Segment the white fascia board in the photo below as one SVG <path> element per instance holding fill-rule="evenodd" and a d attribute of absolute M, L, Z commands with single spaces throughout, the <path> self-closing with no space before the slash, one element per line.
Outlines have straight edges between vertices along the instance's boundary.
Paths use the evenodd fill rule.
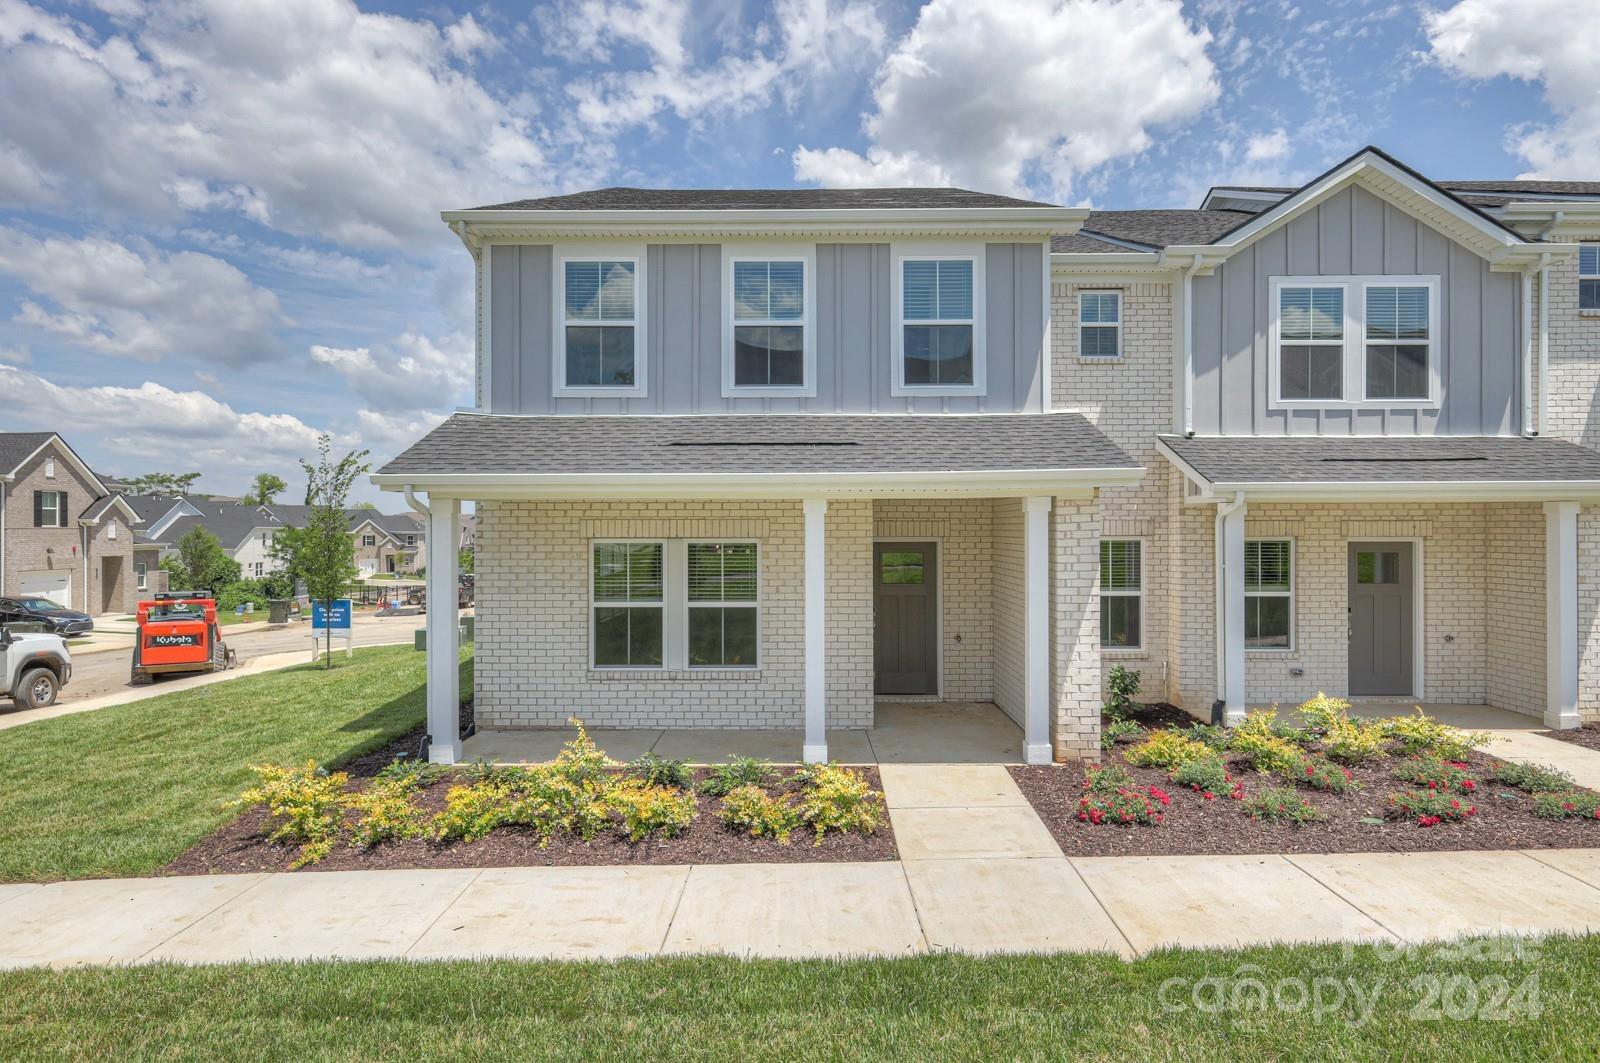
<path fill-rule="evenodd" d="M 1070 276 L 1089 275 L 1097 277 L 1122 274 L 1137 274 L 1143 276 L 1177 273 L 1177 267 L 1161 254 L 1153 252 L 1064 253 L 1053 252 L 1050 257 L 1052 275 Z"/>
<path fill-rule="evenodd" d="M 1242 493 L 1248 502 L 1361 502 L 1366 501 L 1479 502 L 1521 502 L 1571 500 L 1593 502 L 1600 499 L 1600 481 L 1421 481 L 1317 482 L 1252 482 L 1232 483 L 1219 481 L 1212 485 L 1216 494 Z"/>
<path fill-rule="evenodd" d="M 871 495 L 886 494 L 936 496 L 1092 494 L 1097 488 L 1135 485 L 1145 476 L 1143 467 L 1098 469 L 943 471 L 835 473 L 699 474 L 375 474 L 370 479 L 380 488 L 397 492 L 408 487 L 450 497 L 485 499 L 548 498 L 791 498 L 806 495 Z"/>
<path fill-rule="evenodd" d="M 795 236 L 839 235 L 869 237 L 905 235 L 970 235 L 1025 236 L 1072 235 L 1089 215 L 1088 208 L 1050 207 L 992 208 L 777 210 L 468 210 L 441 212 L 442 219 L 464 239 L 548 239 L 665 238 L 710 235 Z"/>
<path fill-rule="evenodd" d="M 47 448 L 53 445 L 57 446 L 69 465 L 99 493 L 98 497 L 103 497 L 111 493 L 80 458 L 75 453 L 59 434 L 52 434 L 49 438 L 13 468 L 7 477 L 8 482 L 13 479 L 16 471 L 29 463 Z"/>

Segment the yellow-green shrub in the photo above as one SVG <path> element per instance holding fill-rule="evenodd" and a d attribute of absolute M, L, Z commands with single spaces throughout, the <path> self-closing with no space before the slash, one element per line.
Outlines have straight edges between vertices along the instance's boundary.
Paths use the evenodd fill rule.
<path fill-rule="evenodd" d="M 1139 766 L 1160 768 L 1170 770 L 1189 761 L 1213 755 L 1209 747 L 1174 730 L 1164 730 L 1153 733 L 1143 742 L 1129 748 L 1124 755 L 1128 761 Z"/>
<path fill-rule="evenodd" d="M 793 795 L 771 796 L 757 786 L 746 784 L 734 788 L 724 796 L 720 817 L 723 822 L 754 837 L 772 837 L 784 844 L 788 843 L 790 835 L 800 824 L 800 813 L 793 806 Z"/>
<path fill-rule="evenodd" d="M 423 814 L 412 802 L 411 795 L 415 787 L 380 779 L 374 781 L 366 790 L 347 796 L 345 805 L 357 813 L 359 817 L 353 831 L 352 844 L 357 847 L 370 848 L 383 841 L 408 839 L 422 835 L 426 828 Z"/>
<path fill-rule="evenodd" d="M 1428 753 L 1444 761 L 1461 761 L 1473 748 L 1491 740 L 1492 736 L 1486 732 L 1468 732 L 1457 729 L 1425 714 L 1418 706 L 1413 714 L 1393 716 L 1377 722 L 1384 736 L 1398 743 L 1404 752 L 1412 754 Z"/>
<path fill-rule="evenodd" d="M 473 841 L 486 836 L 495 829 L 513 821 L 511 817 L 514 792 L 498 782 L 478 782 L 450 787 L 446 794 L 446 807 L 432 819 L 431 830 L 434 836 L 442 840 Z"/>
<path fill-rule="evenodd" d="M 832 764 L 816 764 L 802 772 L 805 786 L 799 807 L 800 817 L 815 831 L 815 845 L 820 845 L 826 832 L 830 830 L 872 833 L 882 824 L 884 817 L 883 793 L 872 790 L 865 777 L 859 772 Z"/>
<path fill-rule="evenodd" d="M 1260 772 L 1283 775 L 1298 773 L 1304 757 L 1302 750 L 1293 743 L 1277 735 L 1277 714 L 1275 709 L 1250 712 L 1234 731 L 1230 750 L 1248 761 Z"/>
<path fill-rule="evenodd" d="M 606 804 L 618 817 L 630 841 L 638 842 L 653 834 L 671 838 L 686 829 L 696 817 L 697 807 L 694 794 L 673 787 L 645 785 L 634 779 L 624 779 L 612 788 L 606 798 Z"/>
<path fill-rule="evenodd" d="M 603 782 L 606 768 L 615 764 L 589 737 L 580 719 L 572 716 L 567 722 L 578 730 L 576 737 L 565 744 L 551 767 L 560 776 L 575 784 Z"/>
<path fill-rule="evenodd" d="M 1345 700 L 1329 696 L 1319 691 L 1314 697 L 1301 704 L 1297 711 L 1306 726 L 1323 734 L 1327 734 L 1349 720 L 1350 703 Z"/>
<path fill-rule="evenodd" d="M 1315 697 L 1302 704 L 1297 711 L 1312 729 L 1321 734 L 1325 754 L 1332 760 L 1350 764 L 1361 764 L 1384 755 L 1385 729 L 1381 722 L 1356 719 L 1349 716 L 1350 702 L 1331 697 L 1319 692 Z"/>
<path fill-rule="evenodd" d="M 348 780 L 346 772 L 328 773 L 309 759 L 303 766 L 296 768 L 268 765 L 252 766 L 258 777 L 257 785 L 244 791 L 234 805 L 245 807 L 265 806 L 276 827 L 268 839 L 273 842 L 297 842 L 302 847 L 290 867 L 298 868 L 321 860 L 331 852 L 339 829 L 344 788 Z"/>

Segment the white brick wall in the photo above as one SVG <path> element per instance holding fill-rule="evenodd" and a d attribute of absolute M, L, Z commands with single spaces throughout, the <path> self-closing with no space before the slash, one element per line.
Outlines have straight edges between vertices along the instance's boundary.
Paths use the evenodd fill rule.
<path fill-rule="evenodd" d="M 1099 646 L 1098 547 L 1101 519 L 1096 502 L 1057 498 L 1051 516 L 1051 639 L 1052 651 L 1051 672 L 1052 737 L 1056 760 L 1080 759 L 1093 760 L 1100 756 L 1101 667 Z"/>
<path fill-rule="evenodd" d="M 993 548 L 992 584 L 993 646 L 993 701 L 1022 727 L 1025 715 L 1026 615 L 1025 512 L 1021 498 L 1000 498 L 991 501 Z"/>
<path fill-rule="evenodd" d="M 1549 402 L 1547 407 L 1546 434 L 1600 449 L 1600 312 L 1578 310 L 1577 258 L 1549 267 Z M 1563 235 L 1559 239 L 1600 240 L 1600 231 L 1571 236 Z M 1538 294 L 1537 278 L 1534 285 L 1535 300 Z"/>

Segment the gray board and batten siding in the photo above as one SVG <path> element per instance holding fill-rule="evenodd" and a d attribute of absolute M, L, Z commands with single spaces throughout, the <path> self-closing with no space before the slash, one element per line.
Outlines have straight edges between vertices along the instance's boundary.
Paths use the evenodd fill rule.
<path fill-rule="evenodd" d="M 647 247 L 644 284 L 648 395 L 629 398 L 554 397 L 552 385 L 554 247 L 547 244 L 498 244 L 490 246 L 490 412 L 515 414 L 852 413 L 1018 412 L 1043 410 L 1046 264 L 1043 243 L 991 243 L 985 245 L 987 379 L 985 396 L 892 397 L 891 364 L 893 253 L 887 243 L 823 243 L 816 245 L 817 395 L 813 398 L 725 398 L 722 393 L 722 251 L 718 244 L 652 244 Z"/>
<path fill-rule="evenodd" d="M 1230 256 L 1212 275 L 1194 278 L 1194 430 L 1201 435 L 1514 435 L 1522 430 L 1522 308 L 1520 275 L 1510 272 L 1490 272 L 1489 262 L 1364 189 L 1350 187 Z M 1269 401 L 1270 281 L 1274 276 L 1437 275 L 1440 279 L 1440 406 L 1436 409 L 1272 409 Z"/>

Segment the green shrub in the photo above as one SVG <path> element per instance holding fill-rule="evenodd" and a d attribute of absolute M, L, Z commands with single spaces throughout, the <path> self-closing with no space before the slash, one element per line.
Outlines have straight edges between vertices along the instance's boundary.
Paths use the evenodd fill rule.
<path fill-rule="evenodd" d="M 291 768 L 274 765 L 258 765 L 251 768 L 258 776 L 258 784 L 244 791 L 234 805 L 238 807 L 265 807 L 272 818 L 274 829 L 268 840 L 274 843 L 299 843 L 300 849 L 290 868 L 298 868 L 322 860 L 332 850 L 340 825 L 347 774 L 343 772 L 329 773 L 309 759 L 302 767 Z"/>
<path fill-rule="evenodd" d="M 696 799 L 692 793 L 676 787 L 644 784 L 635 779 L 627 779 L 612 788 L 606 796 L 606 804 L 620 819 L 622 828 L 631 842 L 638 842 L 652 835 L 674 837 L 689 827 L 697 813 Z"/>
<path fill-rule="evenodd" d="M 1136 721 L 1125 719 L 1115 719 L 1103 726 L 1100 742 L 1102 750 L 1109 750 L 1119 743 L 1128 743 L 1136 740 L 1145 733 L 1145 729 Z"/>
<path fill-rule="evenodd" d="M 218 611 L 222 613 L 231 613 L 236 611 L 240 605 L 251 604 L 257 612 L 266 610 L 266 595 L 261 586 L 262 581 L 243 579 L 224 585 L 217 590 L 216 598 Z"/>
<path fill-rule="evenodd" d="M 1135 781 L 1127 770 L 1117 765 L 1091 766 L 1087 769 L 1082 785 L 1083 790 L 1098 793 L 1114 793 L 1118 790 L 1135 786 Z"/>
<path fill-rule="evenodd" d="M 1484 744 L 1493 738 L 1488 732 L 1465 732 L 1427 716 L 1419 706 L 1414 714 L 1390 717 L 1377 722 L 1385 737 L 1396 742 L 1402 751 L 1409 754 L 1430 754 L 1443 761 L 1461 761 L 1474 747 Z"/>
<path fill-rule="evenodd" d="M 1535 794 L 1568 790 L 1575 787 L 1575 779 L 1569 774 L 1551 766 L 1531 765 L 1502 762 L 1496 770 L 1497 781 L 1528 793 Z"/>
<path fill-rule="evenodd" d="M 800 824 L 800 814 L 793 806 L 793 795 L 771 796 L 757 786 L 747 784 L 733 788 L 724 796 L 720 816 L 722 822 L 753 837 L 771 837 L 783 844 L 788 844 L 790 835 Z"/>
<path fill-rule="evenodd" d="M 1307 728 L 1322 735 L 1328 735 L 1349 720 L 1350 703 L 1345 700 L 1329 696 L 1320 692 L 1312 698 L 1301 704 L 1296 711 Z"/>
<path fill-rule="evenodd" d="M 652 752 L 646 752 L 630 763 L 627 768 L 628 773 L 650 786 L 663 786 L 687 790 L 693 784 L 692 773 L 685 760 L 666 759 Z"/>
<path fill-rule="evenodd" d="M 1186 761 L 1213 755 L 1210 748 L 1185 736 L 1180 730 L 1165 730 L 1153 733 L 1143 742 L 1130 748 L 1125 755 L 1129 762 L 1139 766 L 1171 769 Z"/>
<path fill-rule="evenodd" d="M 609 826 L 612 810 L 610 798 L 618 787 L 632 781 L 603 773 L 576 781 L 558 763 L 527 768 L 520 783 L 516 797 L 506 822 L 526 824 L 539 834 L 544 844 L 557 832 L 576 833 L 583 841 L 589 841 Z"/>
<path fill-rule="evenodd" d="M 606 768 L 615 764 L 596 745 L 588 735 L 580 719 L 572 717 L 567 722 L 578 730 L 576 737 L 565 744 L 552 766 L 561 777 L 577 785 L 594 784 L 604 777 Z"/>
<path fill-rule="evenodd" d="M 1157 787 L 1140 788 L 1125 787 L 1108 793 L 1089 791 L 1080 797 L 1077 820 L 1095 825 L 1109 822 L 1121 826 L 1144 825 L 1151 826 L 1161 824 L 1165 815 L 1160 809 L 1170 805 L 1171 797 Z"/>
<path fill-rule="evenodd" d="M 1415 756 L 1401 763 L 1395 770 L 1394 774 L 1398 779 L 1433 790 L 1469 794 L 1477 791 L 1478 783 L 1471 777 L 1469 765 L 1461 762 L 1445 761 L 1433 756 Z"/>
<path fill-rule="evenodd" d="M 1228 728 L 1211 724 L 1195 723 L 1182 732 L 1193 741 L 1200 742 L 1216 752 L 1225 752 L 1231 748 L 1234 736 Z"/>
<path fill-rule="evenodd" d="M 1390 794 L 1386 800 L 1385 814 L 1391 818 L 1414 818 L 1420 827 L 1433 827 L 1444 821 L 1459 821 L 1477 814 L 1476 806 L 1468 804 L 1448 793 L 1425 789 Z"/>
<path fill-rule="evenodd" d="M 776 776 L 770 761 L 746 756 L 735 756 L 726 763 L 713 766 L 700 787 L 702 793 L 712 796 L 724 796 L 737 787 L 748 785 L 760 787 L 768 785 Z"/>
<path fill-rule="evenodd" d="M 1245 800 L 1245 811 L 1254 819 L 1298 825 L 1321 820 L 1324 816 L 1303 797 L 1293 789 L 1282 787 L 1265 787 L 1256 794 Z"/>
<path fill-rule="evenodd" d="M 1307 756 L 1303 759 L 1297 774 L 1285 781 L 1292 781 L 1319 791 L 1342 794 L 1354 787 L 1353 774 L 1347 769 L 1323 758 Z"/>
<path fill-rule="evenodd" d="M 1130 717 L 1136 709 L 1134 699 L 1141 687 L 1141 673 L 1116 664 L 1108 673 L 1106 682 L 1108 699 L 1103 708 L 1103 713 L 1114 720 L 1124 720 Z"/>
<path fill-rule="evenodd" d="M 1580 818 L 1585 819 L 1600 819 L 1600 794 L 1585 790 L 1571 789 L 1563 791 L 1550 791 L 1536 794 L 1534 800 L 1534 811 L 1536 816 L 1547 819 Z"/>
<path fill-rule="evenodd" d="M 408 790 L 416 790 L 435 782 L 444 772 L 442 766 L 411 758 L 399 757 L 392 761 L 378 772 L 376 779 L 397 785 Z"/>
<path fill-rule="evenodd" d="M 1348 764 L 1363 764 L 1383 756 L 1386 730 L 1381 722 L 1356 719 L 1349 716 L 1350 702 L 1331 697 L 1319 692 L 1316 696 L 1299 706 L 1298 713 L 1313 734 L 1320 736 L 1325 755 L 1334 760 Z"/>
<path fill-rule="evenodd" d="M 434 817 L 430 825 L 432 835 L 441 840 L 470 842 L 486 836 L 495 829 L 512 821 L 514 793 L 505 786 L 495 782 L 475 782 L 450 787 L 446 794 L 445 808 Z"/>
<path fill-rule="evenodd" d="M 1174 784 L 1185 786 L 1204 795 L 1207 801 L 1231 792 L 1233 785 L 1233 780 L 1221 756 L 1209 755 L 1188 760 L 1174 768 L 1169 777 Z"/>
<path fill-rule="evenodd" d="M 423 836 L 428 830 L 423 812 L 412 802 L 412 795 L 418 788 L 417 784 L 393 778 L 386 779 L 379 776 L 364 790 L 348 796 L 345 803 L 358 817 L 352 833 L 352 845 L 359 848 L 370 848 L 384 841 L 400 840 Z"/>
<path fill-rule="evenodd" d="M 798 809 L 801 819 L 812 828 L 815 836 L 814 844 L 820 845 L 827 831 L 874 833 L 885 819 L 883 794 L 871 788 L 864 775 L 857 771 L 832 764 L 811 766 L 804 774 L 804 788 Z"/>
<path fill-rule="evenodd" d="M 1298 746 L 1276 734 L 1277 724 L 1277 710 L 1260 710 L 1248 714 L 1234 731 L 1230 749 L 1249 762 L 1258 772 L 1282 775 L 1299 773 L 1304 754 Z"/>

